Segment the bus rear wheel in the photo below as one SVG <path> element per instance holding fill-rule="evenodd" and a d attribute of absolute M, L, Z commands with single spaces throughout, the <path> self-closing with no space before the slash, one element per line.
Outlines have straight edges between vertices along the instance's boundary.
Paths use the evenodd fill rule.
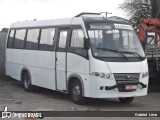
<path fill-rule="evenodd" d="M 86 98 L 82 96 L 82 88 L 81 84 L 79 80 L 74 80 L 72 84 L 71 83 L 71 87 L 70 91 L 71 89 L 70 93 L 72 100 L 74 103 L 81 105 L 86 103 Z"/>
<path fill-rule="evenodd" d="M 119 101 L 122 103 L 131 103 L 133 101 L 134 97 L 126 97 L 124 98 L 119 98 Z"/>
<path fill-rule="evenodd" d="M 28 73 L 29 72 L 24 72 L 22 76 L 22 78 L 24 89 L 25 91 L 30 92 L 32 91 L 33 87 L 31 83 L 31 79 Z"/>

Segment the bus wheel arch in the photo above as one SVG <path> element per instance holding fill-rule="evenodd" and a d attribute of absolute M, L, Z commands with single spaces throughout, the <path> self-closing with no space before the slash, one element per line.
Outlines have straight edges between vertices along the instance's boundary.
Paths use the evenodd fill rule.
<path fill-rule="evenodd" d="M 24 88 L 25 91 L 30 92 L 31 92 L 33 88 L 31 79 L 31 75 L 29 69 L 27 68 L 23 68 L 21 72 L 21 80 L 23 84 Z"/>
<path fill-rule="evenodd" d="M 78 75 L 71 75 L 68 80 L 68 93 L 69 93 L 71 97 L 73 102 L 77 104 L 85 104 L 86 102 L 86 98 L 84 96 L 84 86 L 82 78 Z M 76 90 L 78 92 L 73 92 Z M 74 93 L 78 93 L 78 95 L 77 95 Z M 79 96 L 77 97 L 74 96 Z"/>

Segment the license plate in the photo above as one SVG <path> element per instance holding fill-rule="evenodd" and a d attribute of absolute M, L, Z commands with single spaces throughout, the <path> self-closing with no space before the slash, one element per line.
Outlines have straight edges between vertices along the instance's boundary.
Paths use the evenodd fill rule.
<path fill-rule="evenodd" d="M 125 89 L 128 90 L 133 90 L 137 89 L 137 85 L 125 85 Z"/>

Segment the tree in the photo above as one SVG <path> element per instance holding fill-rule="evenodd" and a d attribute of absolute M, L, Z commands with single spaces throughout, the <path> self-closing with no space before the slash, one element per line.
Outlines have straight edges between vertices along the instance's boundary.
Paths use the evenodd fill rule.
<path fill-rule="evenodd" d="M 8 32 L 8 28 L 2 28 L 1 32 Z"/>
<path fill-rule="evenodd" d="M 150 18 L 151 16 L 151 1 L 149 0 L 125 0 L 125 2 L 119 5 L 119 8 L 123 10 L 127 13 L 128 16 L 130 16 L 130 21 L 133 26 L 136 26 L 137 20 L 139 20 L 141 18 Z"/>

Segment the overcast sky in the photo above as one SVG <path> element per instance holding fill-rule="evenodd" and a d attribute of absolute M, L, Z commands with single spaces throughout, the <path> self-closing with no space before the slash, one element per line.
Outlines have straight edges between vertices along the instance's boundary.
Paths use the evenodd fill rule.
<path fill-rule="evenodd" d="M 123 17 L 125 17 L 125 13 L 121 10 L 117 8 L 119 4 L 124 2 L 124 0 L 0 0 L 0 16 L 1 14 L 0 21 L 0 30 L 4 27 L 9 27 L 11 23 L 19 21 L 30 20 L 36 19 L 39 20 L 50 19 L 72 17 L 82 12 L 99 12 L 106 11 L 114 13 L 111 15 L 117 15 Z"/>

